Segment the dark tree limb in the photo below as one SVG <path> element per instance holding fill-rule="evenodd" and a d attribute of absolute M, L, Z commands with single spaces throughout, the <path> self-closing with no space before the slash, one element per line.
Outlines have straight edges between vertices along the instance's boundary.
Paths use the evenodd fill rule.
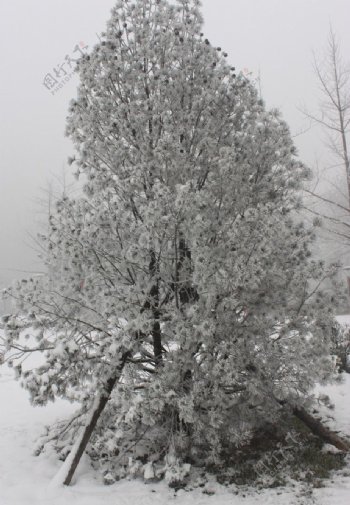
<path fill-rule="evenodd" d="M 350 442 L 338 436 L 337 434 L 326 427 L 317 419 L 308 413 L 305 409 L 298 407 L 294 407 L 292 410 L 293 414 L 309 428 L 311 432 L 320 438 L 325 442 L 334 446 L 340 450 L 346 452 L 350 451 Z"/>
<path fill-rule="evenodd" d="M 99 419 L 106 405 L 115 386 L 119 381 L 125 364 L 130 353 L 129 352 L 125 352 L 122 357 L 116 372 L 107 382 L 105 390 L 96 403 L 89 419 L 81 435 L 80 441 L 75 449 L 74 447 L 74 454 L 67 470 L 67 474 L 63 477 L 63 484 L 68 486 L 70 484 L 80 460 L 84 452 Z"/>

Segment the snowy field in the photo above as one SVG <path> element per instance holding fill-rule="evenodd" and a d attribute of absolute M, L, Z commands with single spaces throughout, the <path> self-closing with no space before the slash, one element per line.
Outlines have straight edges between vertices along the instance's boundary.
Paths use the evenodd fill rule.
<path fill-rule="evenodd" d="M 325 482 L 325 487 L 311 490 L 304 485 L 291 486 L 287 489 L 268 489 L 260 492 L 222 487 L 214 482 L 193 491 L 181 490 L 177 492 L 168 488 L 165 484 L 145 484 L 140 481 L 123 481 L 112 486 L 104 486 L 90 468 L 87 460 L 80 465 L 74 485 L 68 488 L 53 488 L 50 483 L 62 464 L 54 456 L 42 455 L 36 458 L 33 454 L 37 439 L 43 432 L 44 426 L 67 416 L 74 410 L 74 406 L 66 402 L 59 401 L 46 407 L 31 407 L 27 394 L 14 379 L 12 370 L 1 365 L 0 375 L 0 505 L 164 505 L 176 503 L 183 505 L 238 505 L 245 504 L 288 505 L 297 504 L 348 505 L 350 501 L 350 456 L 348 460 L 348 468 L 334 475 L 330 480 Z M 330 426 L 350 435 L 350 375 L 346 375 L 343 384 L 330 386 L 322 391 L 329 395 L 335 406 L 328 420 Z"/>

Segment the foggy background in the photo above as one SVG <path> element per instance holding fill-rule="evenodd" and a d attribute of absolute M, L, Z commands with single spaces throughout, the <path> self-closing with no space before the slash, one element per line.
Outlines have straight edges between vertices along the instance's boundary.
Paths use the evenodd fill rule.
<path fill-rule="evenodd" d="M 64 136 L 65 120 L 70 99 L 75 96 L 78 79 L 75 74 L 54 94 L 43 85 L 45 76 L 66 61 L 66 55 L 76 59 L 80 50 L 87 45 L 89 50 L 98 40 L 98 34 L 103 30 L 115 0 L 62 0 L 55 2 L 48 0 L 0 0 L 0 44 L 1 50 L 0 119 L 0 287 L 6 287 L 13 279 L 27 276 L 29 272 L 38 272 L 41 267 L 32 237 L 37 233 L 40 221 L 44 220 L 45 211 L 39 200 L 47 201 L 47 190 L 50 184 L 57 188 L 69 155 L 73 154 L 73 147 Z M 205 22 L 204 32 L 213 45 L 219 46 L 229 53 L 228 61 L 239 71 L 250 72 L 268 106 L 280 108 L 294 135 L 300 133 L 308 124 L 297 109 L 304 105 L 311 110 L 317 110 L 318 88 L 312 65 L 312 50 L 321 56 L 326 46 L 330 23 L 341 43 L 344 58 L 348 57 L 350 44 L 349 21 L 350 8 L 348 0 L 203 0 L 203 11 Z M 295 137 L 301 159 L 312 167 L 317 162 L 326 165 L 329 157 L 323 145 L 320 130 L 313 129 Z"/>

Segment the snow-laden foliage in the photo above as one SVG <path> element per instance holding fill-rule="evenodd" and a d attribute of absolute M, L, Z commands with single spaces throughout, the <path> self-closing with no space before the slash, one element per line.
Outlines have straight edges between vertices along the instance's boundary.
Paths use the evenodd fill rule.
<path fill-rule="evenodd" d="M 268 111 L 247 79 L 227 63 L 227 54 L 212 45 L 201 32 L 202 23 L 197 0 L 178 0 L 173 6 L 164 0 L 118 1 L 99 44 L 78 63 L 80 82 L 76 99 L 71 102 L 67 130 L 78 152 L 72 161 L 85 183 L 83 197 L 76 199 L 63 198 L 50 220 L 50 232 L 46 238 L 48 276 L 24 282 L 10 293 L 19 301 L 19 313 L 6 318 L 8 351 L 26 355 L 33 347 L 22 345 L 23 327 L 27 329 L 45 355 L 40 368 L 17 370 L 34 403 L 42 404 L 59 396 L 80 401 L 84 412 L 125 362 L 122 375 L 103 414 L 89 450 L 109 476 L 145 471 L 147 478 L 166 475 L 171 481 L 188 472 L 187 462 L 206 463 L 220 459 L 221 448 L 246 443 L 259 426 L 278 419 L 282 404 L 304 404 L 313 385 L 330 374 L 329 344 L 332 322 L 332 302 L 320 286 L 332 273 L 309 257 L 313 233 L 297 220 L 298 192 L 308 172 L 298 159 L 288 129 L 276 110 Z"/>

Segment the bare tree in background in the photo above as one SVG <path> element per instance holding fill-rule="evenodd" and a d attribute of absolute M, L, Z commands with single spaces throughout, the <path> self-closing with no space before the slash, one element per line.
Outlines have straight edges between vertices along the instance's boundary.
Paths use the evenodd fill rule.
<path fill-rule="evenodd" d="M 332 179 L 329 184 L 337 191 L 330 196 L 322 194 L 315 188 L 307 190 L 308 194 L 322 204 L 322 210 L 309 209 L 312 213 L 324 218 L 328 223 L 325 228 L 348 241 L 350 237 L 350 226 L 349 222 L 350 212 L 350 166 L 348 142 L 348 136 L 350 128 L 350 65 L 342 59 L 339 42 L 331 26 L 330 28 L 327 48 L 323 60 L 314 57 L 314 69 L 322 96 L 319 108 L 319 112 L 314 114 L 304 110 L 304 114 L 315 123 L 321 126 L 325 134 L 325 144 L 337 162 L 332 167 Z M 335 175 L 339 173 L 339 168 L 346 179 L 346 190 L 335 183 Z"/>

